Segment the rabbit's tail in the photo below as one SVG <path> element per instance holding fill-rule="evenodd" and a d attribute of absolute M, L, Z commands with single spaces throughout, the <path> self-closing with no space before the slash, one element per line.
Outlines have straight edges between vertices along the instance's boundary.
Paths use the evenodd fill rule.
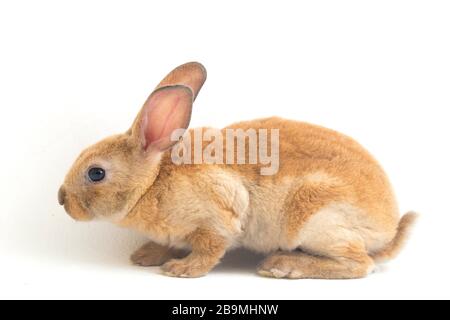
<path fill-rule="evenodd" d="M 375 262 L 382 262 L 393 259 L 398 255 L 405 244 L 409 236 L 411 230 L 416 220 L 417 220 L 418 214 L 414 212 L 407 212 L 401 219 L 397 228 L 397 233 L 393 240 L 389 243 L 384 248 L 377 252 L 371 255 Z"/>

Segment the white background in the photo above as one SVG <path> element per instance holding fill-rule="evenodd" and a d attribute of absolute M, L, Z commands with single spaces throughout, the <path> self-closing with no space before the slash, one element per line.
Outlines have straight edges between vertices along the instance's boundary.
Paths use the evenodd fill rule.
<path fill-rule="evenodd" d="M 1 168 L 0 191 L 2 205 L 0 212 L 0 298 L 194 298 L 254 299 L 269 298 L 449 298 L 450 270 L 449 154 L 450 62 L 450 5 L 448 1 L 222 1 L 18 1 L 0 1 L 0 92 Z M 73 222 L 56 202 L 57 190 L 72 162 L 83 148 L 105 136 L 126 130 L 146 97 L 162 77 L 176 65 L 197 59 L 207 67 L 210 75 L 194 107 L 192 126 L 224 126 L 235 121 L 274 115 L 316 123 L 339 130 L 356 138 L 378 158 L 389 174 L 398 196 L 402 212 L 413 209 L 421 213 L 421 219 L 407 247 L 400 257 L 366 279 L 346 281 L 302 280 L 296 281 L 274 280 L 257 277 L 254 268 L 261 257 L 247 252 L 231 253 L 221 266 L 204 278 L 191 280 L 170 278 L 160 275 L 157 268 L 143 269 L 129 265 L 128 257 L 144 240 L 140 235 L 106 224 Z"/>

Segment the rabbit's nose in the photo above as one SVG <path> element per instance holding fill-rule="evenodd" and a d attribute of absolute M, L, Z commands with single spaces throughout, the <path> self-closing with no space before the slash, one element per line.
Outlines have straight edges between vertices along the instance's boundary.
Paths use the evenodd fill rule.
<path fill-rule="evenodd" d="M 58 192 L 58 201 L 60 205 L 64 205 L 66 193 L 64 187 L 65 186 L 61 186 Z"/>

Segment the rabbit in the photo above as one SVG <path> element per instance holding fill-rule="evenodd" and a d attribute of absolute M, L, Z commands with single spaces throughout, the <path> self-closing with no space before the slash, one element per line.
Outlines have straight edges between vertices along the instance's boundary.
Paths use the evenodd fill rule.
<path fill-rule="evenodd" d="M 400 217 L 394 193 L 386 174 L 374 158 L 356 141 L 335 131 L 311 124 L 273 117 L 234 124 L 224 129 L 279 129 L 279 168 L 275 175 L 261 175 L 261 163 L 230 164 L 174 163 L 171 152 L 195 131 L 188 129 L 193 104 L 207 77 L 206 70 L 200 63 L 190 62 L 176 68 L 165 77 L 148 98 L 128 131 L 107 138 L 85 149 L 72 166 L 58 192 L 58 200 L 68 214 L 77 221 L 106 220 L 118 226 L 133 229 L 145 235 L 149 241 L 131 256 L 132 263 L 141 266 L 160 266 L 164 275 L 189 278 L 204 276 L 216 266 L 228 250 L 241 247 L 264 254 L 266 258 L 255 268 L 258 274 L 265 277 L 296 279 L 349 279 L 365 277 L 373 271 L 376 264 L 392 259 L 399 253 L 417 216 L 413 211 Z M 176 141 L 170 137 L 176 129 L 186 130 L 186 134 Z"/>

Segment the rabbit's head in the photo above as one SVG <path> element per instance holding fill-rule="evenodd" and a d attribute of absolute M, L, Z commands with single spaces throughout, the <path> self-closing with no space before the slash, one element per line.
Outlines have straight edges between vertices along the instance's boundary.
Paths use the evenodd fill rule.
<path fill-rule="evenodd" d="M 71 168 L 58 192 L 58 201 L 75 220 L 86 221 L 96 218 L 105 219 L 121 219 L 130 211 L 153 183 L 158 173 L 161 157 L 163 153 L 178 142 L 171 139 L 172 132 L 177 129 L 187 129 L 190 121 L 193 101 L 201 88 L 206 78 L 206 71 L 200 63 L 187 63 L 173 70 L 157 87 L 148 98 L 135 120 L 132 126 L 127 132 L 106 138 L 83 151 Z"/>

